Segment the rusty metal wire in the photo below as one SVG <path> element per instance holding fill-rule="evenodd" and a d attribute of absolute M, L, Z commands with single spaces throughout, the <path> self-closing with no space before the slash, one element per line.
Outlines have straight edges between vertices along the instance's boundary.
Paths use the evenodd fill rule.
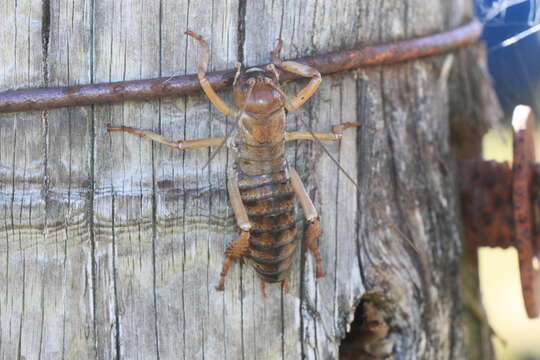
<path fill-rule="evenodd" d="M 130 100 L 148 100 L 160 98 L 194 94 L 201 91 L 197 76 L 191 75 L 95 84 L 50 88 L 24 89 L 0 92 L 0 113 L 45 110 L 70 106 L 78 106 L 102 103 L 109 103 Z M 368 46 L 361 48 L 341 51 L 310 57 L 294 59 L 294 61 L 310 65 L 316 68 L 323 74 L 329 74 L 364 67 L 391 64 L 428 56 L 445 53 L 477 41 L 482 31 L 482 25 L 475 20 L 465 25 L 442 33 L 387 44 Z M 223 89 L 232 84 L 236 68 L 223 71 L 208 73 L 209 82 L 217 90 Z M 281 80 L 291 80 L 299 77 L 290 73 L 281 74 Z"/>

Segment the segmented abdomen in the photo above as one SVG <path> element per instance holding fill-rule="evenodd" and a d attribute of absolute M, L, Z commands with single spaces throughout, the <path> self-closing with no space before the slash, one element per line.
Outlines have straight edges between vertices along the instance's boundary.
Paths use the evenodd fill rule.
<path fill-rule="evenodd" d="M 250 253 L 249 257 L 253 266 L 260 277 L 267 282 L 279 282 L 287 277 L 296 247 L 296 227 L 295 218 L 294 195 L 289 175 L 288 167 L 284 154 L 284 142 L 272 145 L 252 144 L 244 143 L 238 144 L 239 152 L 237 162 L 238 182 L 241 196 L 248 213 L 252 228 L 250 234 Z"/>

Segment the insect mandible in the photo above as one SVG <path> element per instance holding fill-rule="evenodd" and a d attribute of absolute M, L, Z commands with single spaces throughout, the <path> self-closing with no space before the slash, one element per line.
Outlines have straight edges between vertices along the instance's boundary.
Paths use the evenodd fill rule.
<path fill-rule="evenodd" d="M 295 169 L 288 164 L 285 155 L 285 142 L 296 140 L 339 141 L 345 129 L 361 125 L 353 122 L 334 126 L 330 132 L 285 132 L 286 113 L 301 107 L 315 92 L 321 83 L 321 74 L 315 68 L 292 61 L 282 61 L 279 56 L 283 41 L 279 40 L 272 54 L 273 63 L 263 68 L 255 67 L 242 71 L 242 67 L 238 64 L 233 86 L 235 105 L 231 105 L 222 100 L 211 86 L 206 76 L 209 56 L 208 45 L 200 35 L 187 29 L 186 34 L 197 40 L 202 50 L 197 70 L 200 85 L 211 102 L 225 115 L 236 118 L 236 130 L 231 137 L 175 141 L 154 132 L 130 127 L 106 125 L 108 131 L 123 131 L 181 150 L 227 145 L 233 152 L 235 159 L 228 173 L 228 193 L 240 235 L 228 245 L 217 290 L 224 290 L 225 278 L 232 262 L 247 259 L 260 278 L 263 295 L 266 283 L 279 283 L 287 290 L 290 269 L 298 243 L 294 198 L 299 200 L 307 225 L 304 235 L 305 244 L 315 259 L 315 277 L 324 276 L 317 240 L 322 232 L 317 211 Z M 279 73 L 275 67 L 310 79 L 309 83 L 294 96 L 288 98 L 279 85 Z"/>

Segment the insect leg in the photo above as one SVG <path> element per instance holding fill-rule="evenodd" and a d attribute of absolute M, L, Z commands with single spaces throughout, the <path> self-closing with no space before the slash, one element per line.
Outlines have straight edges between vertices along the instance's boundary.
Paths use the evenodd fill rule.
<path fill-rule="evenodd" d="M 272 55 L 273 63 L 277 66 L 286 71 L 306 77 L 311 78 L 310 82 L 293 97 L 289 99 L 286 99 L 285 105 L 288 111 L 292 111 L 303 105 L 315 92 L 318 88 L 322 80 L 320 72 L 316 69 L 310 66 L 291 61 L 283 61 L 278 57 L 282 47 L 282 41 L 280 38 Z"/>
<path fill-rule="evenodd" d="M 307 247 L 311 252 L 315 259 L 316 277 L 321 277 L 325 275 L 321 262 L 321 258 L 317 242 L 317 238 L 322 234 L 322 230 L 320 226 L 320 220 L 317 211 L 306 190 L 298 174 L 295 169 L 291 167 L 290 169 L 292 186 L 295 193 L 298 198 L 304 212 L 304 215 L 308 223 L 307 229 L 305 230 L 304 239 Z"/>
<path fill-rule="evenodd" d="M 229 172 L 228 182 L 227 186 L 231 204 L 236 218 L 237 224 L 241 231 L 249 232 L 251 228 L 251 224 L 248 217 L 246 209 L 242 201 L 238 185 L 237 176 L 234 170 Z"/>
<path fill-rule="evenodd" d="M 224 101 L 220 98 L 211 86 L 206 76 L 207 67 L 208 65 L 209 55 L 208 46 L 205 40 L 200 35 L 195 33 L 190 30 L 186 30 L 185 34 L 192 37 L 198 41 L 202 49 L 202 53 L 199 60 L 199 64 L 197 69 L 198 77 L 201 86 L 203 90 L 209 99 L 217 108 L 221 112 L 227 116 L 235 115 L 237 111 L 233 106 L 229 105 Z"/>
<path fill-rule="evenodd" d="M 222 143 L 224 138 L 212 138 L 192 140 L 181 140 L 177 141 L 173 140 L 154 132 L 147 130 L 143 130 L 124 126 L 114 127 L 107 123 L 107 130 L 110 132 L 118 131 L 119 132 L 125 132 L 133 134 L 174 148 L 183 150 L 186 149 L 194 149 L 213 146 L 218 146 Z"/>
<path fill-rule="evenodd" d="M 296 140 L 316 140 L 316 139 L 324 141 L 336 141 L 341 140 L 342 136 L 344 130 L 351 127 L 359 127 L 361 124 L 357 122 L 349 122 L 334 126 L 333 126 L 331 132 L 293 132 L 287 133 L 286 138 L 287 141 Z"/>
<path fill-rule="evenodd" d="M 230 266 L 232 262 L 240 259 L 248 253 L 249 249 L 249 231 L 241 231 L 241 232 L 237 239 L 229 244 L 225 253 L 225 258 L 220 276 L 220 280 L 218 286 L 216 286 L 216 290 L 220 291 L 224 291 L 224 282 Z"/>
<path fill-rule="evenodd" d="M 229 244 L 225 253 L 225 257 L 219 283 L 216 289 L 220 291 L 224 290 L 224 282 L 230 266 L 232 262 L 240 259 L 249 252 L 249 240 L 251 225 L 248 218 L 247 212 L 242 202 L 237 180 L 236 174 L 230 174 L 228 181 L 228 190 L 231 204 L 234 212 L 238 227 L 240 228 L 241 232 L 239 236 L 236 240 Z"/>

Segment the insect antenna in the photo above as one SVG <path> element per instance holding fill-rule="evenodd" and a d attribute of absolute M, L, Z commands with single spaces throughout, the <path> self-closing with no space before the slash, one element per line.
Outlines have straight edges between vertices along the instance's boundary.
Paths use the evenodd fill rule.
<path fill-rule="evenodd" d="M 358 191 L 358 186 L 355 180 L 348 173 L 331 154 L 328 149 L 324 146 L 319 138 L 315 134 L 311 125 L 306 122 L 302 117 L 299 117 L 304 126 L 306 126 L 317 144 L 320 146 L 327 155 L 343 173 L 354 186 Z M 273 85 L 271 86 L 275 89 L 286 99 L 286 95 L 282 89 L 277 86 Z M 280 47 L 281 49 L 280 42 L 278 46 L 274 51 L 273 56 L 274 58 L 276 51 L 279 52 Z"/>
<path fill-rule="evenodd" d="M 308 130 L 312 136 L 315 140 L 315 141 L 322 149 L 331 160 L 338 168 L 348 179 L 355 187 L 358 191 L 358 185 L 357 183 L 352 177 L 339 163 L 335 158 L 323 144 L 322 142 L 317 136 L 313 130 L 313 128 L 301 117 L 299 117 L 301 121 L 308 129 Z"/>
<path fill-rule="evenodd" d="M 221 150 L 227 142 L 232 134 L 233 134 L 237 127 L 237 123 L 236 122 L 233 126 L 233 128 L 229 134 L 226 134 L 226 135 L 223 140 L 219 145 L 217 149 L 212 152 L 209 158 L 202 168 L 203 171 L 211 162 L 215 157 Z"/>
<path fill-rule="evenodd" d="M 359 188 L 357 183 L 352 177 L 339 163 L 335 158 L 324 145 L 320 139 L 318 138 L 310 124 L 305 121 L 301 116 L 299 118 L 303 124 L 308 130 L 317 143 L 331 160 L 338 168 L 347 178 L 354 186 L 358 193 Z M 379 205 L 378 203 L 374 203 L 375 208 L 378 210 L 385 219 L 388 225 L 403 238 L 414 251 L 418 254 L 420 254 L 419 250 L 410 238 L 394 223 L 386 213 Z"/>

